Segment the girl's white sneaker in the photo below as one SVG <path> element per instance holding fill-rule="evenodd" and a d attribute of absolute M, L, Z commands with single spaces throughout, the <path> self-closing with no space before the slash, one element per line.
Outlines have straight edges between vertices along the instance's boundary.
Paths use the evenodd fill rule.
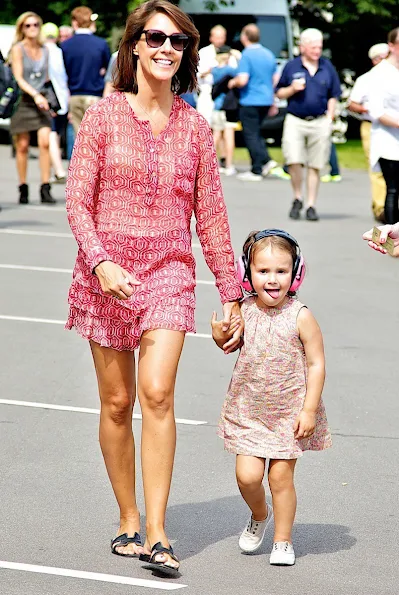
<path fill-rule="evenodd" d="M 266 528 L 273 516 L 273 510 L 271 505 L 269 503 L 268 507 L 267 518 L 263 521 L 257 521 L 253 519 L 251 515 L 247 526 L 242 533 L 239 539 L 239 548 L 245 553 L 253 553 L 259 549 L 263 541 Z"/>
<path fill-rule="evenodd" d="M 293 545 L 287 541 L 285 542 L 274 542 L 272 550 L 270 557 L 270 565 L 295 565 L 295 555 Z"/>

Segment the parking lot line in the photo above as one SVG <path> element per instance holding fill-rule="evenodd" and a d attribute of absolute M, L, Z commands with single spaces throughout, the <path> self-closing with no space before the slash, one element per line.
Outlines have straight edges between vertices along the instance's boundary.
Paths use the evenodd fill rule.
<path fill-rule="evenodd" d="M 135 578 L 130 577 L 99 573 L 52 567 L 10 562 L 4 561 L 0 561 L 0 568 L 16 571 L 20 571 L 74 578 L 118 584 L 137 586 L 161 590 L 167 590 L 171 591 L 187 587 L 185 584 L 173 583 Z"/>
<path fill-rule="evenodd" d="M 0 263 L 0 269 L 17 270 L 22 270 L 42 272 L 61 273 L 72 274 L 73 269 L 68 269 L 52 267 L 46 267 L 26 265 L 18 265 L 12 264 Z M 210 285 L 214 286 L 216 282 L 208 280 L 196 280 L 196 284 L 206 285 Z"/>
<path fill-rule="evenodd" d="M 15 235 L 28 235 L 33 236 L 54 237 L 74 239 L 74 235 L 70 233 L 58 232 L 49 232 L 32 230 L 16 229 L 7 228 L 5 229 L 0 229 L 0 233 L 4 234 Z M 192 243 L 191 247 L 196 249 L 201 247 L 201 245 L 197 243 Z"/>
<path fill-rule="evenodd" d="M 4 399 L 0 399 L 0 404 L 7 405 L 27 407 L 44 409 L 82 413 L 94 414 L 99 415 L 100 411 L 99 409 L 68 406 L 44 403 L 36 402 L 14 400 Z M 176 418 L 175 420 L 177 424 L 186 425 L 207 425 L 208 422 L 181 418 Z M 133 414 L 133 419 L 139 420 L 143 419 L 141 414 Z"/>
<path fill-rule="evenodd" d="M 65 325 L 65 320 L 50 319 L 42 318 L 28 317 L 20 316 L 4 315 L 0 315 L 0 320 L 2 320 L 38 323 L 60 325 Z M 186 333 L 187 337 L 199 338 L 210 339 L 212 338 L 212 334 L 196 333 Z"/>

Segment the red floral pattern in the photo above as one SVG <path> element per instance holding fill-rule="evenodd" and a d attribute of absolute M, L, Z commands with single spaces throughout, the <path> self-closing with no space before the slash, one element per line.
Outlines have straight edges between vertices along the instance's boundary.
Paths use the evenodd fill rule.
<path fill-rule="evenodd" d="M 236 278 L 227 214 L 222 192 L 217 159 L 209 126 L 199 114 L 179 97 L 175 97 L 168 125 L 158 137 L 154 139 L 149 123 L 138 119 L 123 93 L 116 93 L 92 106 L 86 113 L 76 139 L 67 182 L 66 195 L 68 219 L 79 248 L 69 295 L 70 312 L 66 327 L 74 327 L 82 336 L 116 349 L 135 349 L 144 330 L 155 328 L 194 331 L 195 283 L 195 261 L 192 253 L 190 224 L 193 211 L 197 221 L 196 228 L 207 264 L 214 274 L 222 302 L 239 299 L 242 292 Z M 120 301 L 103 293 L 93 270 L 102 260 L 112 260 L 132 273 L 142 284 L 127 301 Z"/>

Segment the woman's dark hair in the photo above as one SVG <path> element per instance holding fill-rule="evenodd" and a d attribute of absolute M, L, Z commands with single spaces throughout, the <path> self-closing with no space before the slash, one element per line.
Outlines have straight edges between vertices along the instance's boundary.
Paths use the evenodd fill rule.
<path fill-rule="evenodd" d="M 117 60 L 117 66 L 113 84 L 115 89 L 119 91 L 131 92 L 135 94 L 138 92 L 137 75 L 137 62 L 138 58 L 133 52 L 134 48 L 142 33 L 148 20 L 156 13 L 162 13 L 169 17 L 183 33 L 189 37 L 189 43 L 183 54 L 180 66 L 172 80 L 172 91 L 179 94 L 195 90 L 197 86 L 198 47 L 200 36 L 190 17 L 180 9 L 167 0 L 149 0 L 133 11 L 128 17 L 124 34 L 119 49 Z"/>

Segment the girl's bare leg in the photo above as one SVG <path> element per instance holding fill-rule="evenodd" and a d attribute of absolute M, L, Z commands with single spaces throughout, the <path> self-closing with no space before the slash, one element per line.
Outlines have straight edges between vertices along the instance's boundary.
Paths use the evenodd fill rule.
<path fill-rule="evenodd" d="M 268 513 L 267 508 L 263 480 L 265 469 L 265 459 L 253 456 L 237 455 L 236 460 L 236 476 L 239 489 L 243 498 L 251 510 L 253 519 L 257 521 L 262 521 L 266 519 Z"/>
<path fill-rule="evenodd" d="M 60 178 L 66 175 L 62 162 L 60 149 L 59 136 L 57 132 L 51 130 L 49 138 L 49 145 L 50 157 L 53 168 L 56 176 Z"/>
<path fill-rule="evenodd" d="M 297 500 L 294 483 L 294 474 L 296 459 L 292 460 L 276 460 L 270 460 L 268 476 L 269 484 L 272 495 L 274 515 L 274 523 L 275 527 L 274 542 L 292 542 L 292 529 L 295 517 Z"/>
<path fill-rule="evenodd" d="M 165 530 L 165 517 L 172 476 L 176 441 L 176 431 L 174 415 L 174 392 L 177 370 L 185 336 L 184 332 L 159 329 L 147 331 L 142 335 L 138 368 L 138 392 L 142 413 L 142 443 L 141 454 L 146 513 L 146 524 L 147 534 L 145 548 L 148 553 L 156 543 L 160 542 L 166 547 L 170 545 Z M 156 560 L 174 566 L 178 566 L 168 555 L 160 554 Z"/>
<path fill-rule="evenodd" d="M 140 517 L 136 502 L 135 485 L 135 449 L 132 428 L 132 414 L 135 397 L 135 368 L 134 353 L 126 351 L 121 352 L 110 348 L 102 347 L 97 343 L 90 341 L 98 382 L 101 404 L 100 427 L 99 432 L 100 444 L 107 470 L 120 511 L 120 524 L 117 535 L 127 533 L 129 537 L 133 537 L 135 532 L 140 532 Z M 138 554 L 144 552 L 143 548 L 133 544 L 122 547 L 117 547 L 117 551 L 124 554 Z"/>
<path fill-rule="evenodd" d="M 223 132 L 225 145 L 226 159 L 226 169 L 233 166 L 234 153 L 235 145 L 235 129 L 231 127 L 226 127 Z"/>

